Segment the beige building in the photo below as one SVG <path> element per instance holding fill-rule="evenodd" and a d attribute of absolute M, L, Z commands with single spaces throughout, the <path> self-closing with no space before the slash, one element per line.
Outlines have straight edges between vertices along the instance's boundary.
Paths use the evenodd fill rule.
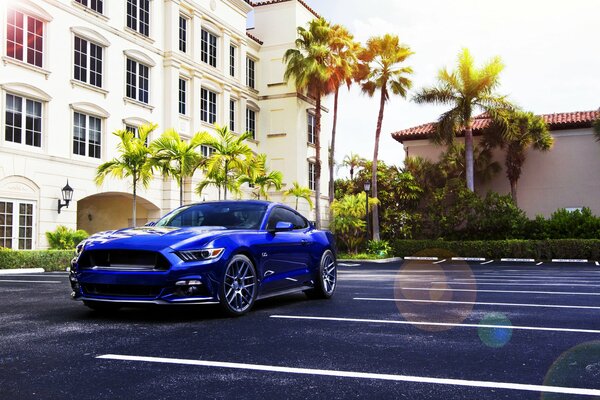
<path fill-rule="evenodd" d="M 147 122 L 158 123 L 159 129 L 152 134 L 151 141 L 168 128 L 175 128 L 185 139 L 199 131 L 214 132 L 214 124 L 226 125 L 235 132 L 253 131 L 251 146 L 256 153 L 266 153 L 269 167 L 283 172 L 285 185 L 289 187 L 293 181 L 314 188 L 313 166 L 315 154 L 312 131 L 314 124 L 314 102 L 284 82 L 282 58 L 285 50 L 294 46 L 296 27 L 305 25 L 317 15 L 302 0 L 279 0 L 254 3 L 244 0 L 8 0 L 0 4 L 0 37 L 2 61 L 0 65 L 0 123 L 4 134 L 0 136 L 0 247 L 31 249 L 48 247 L 44 233 L 62 225 L 91 232 L 132 225 L 130 181 L 108 178 L 100 188 L 93 181 L 98 166 L 116 156 L 117 138 L 110 133 L 118 129 L 134 129 Z M 177 183 L 157 175 L 149 188 L 138 190 L 137 225 L 156 219 L 179 204 Z M 199 195 L 193 190 L 202 177 L 200 172 L 185 183 L 185 202 L 217 199 L 217 191 L 211 189 Z M 57 200 L 67 181 L 74 190 L 73 202 L 58 212 Z M 325 112 L 322 139 L 325 158 L 329 128 Z M 304 204 L 301 211 L 312 220 L 316 216 Z M 321 192 L 325 194 L 328 177 L 323 173 Z M 254 29 L 247 30 L 249 16 L 254 22 Z M 250 188 L 244 188 L 244 198 L 251 197 Z M 273 193 L 272 200 L 281 200 L 281 194 Z M 322 215 L 326 220 L 328 212 L 323 208 Z"/>
<path fill-rule="evenodd" d="M 548 216 L 559 208 L 574 209 L 589 207 L 595 215 L 600 215 L 600 143 L 595 140 L 592 127 L 593 121 L 600 117 L 600 111 L 580 112 L 562 113 L 542 115 L 548 126 L 554 139 L 554 146 L 549 152 L 542 152 L 531 150 L 527 151 L 526 160 L 518 186 L 518 195 L 519 207 L 525 211 L 530 218 L 540 214 Z M 407 156 L 420 156 L 432 161 L 437 161 L 444 148 L 433 144 L 428 139 L 435 129 L 434 123 L 430 123 L 392 133 L 393 138 L 403 144 Z M 491 182 L 476 187 L 476 191 L 482 194 L 492 191 L 502 194 L 510 194 L 510 186 L 504 167 L 505 153 L 501 150 L 494 150 L 494 159 L 504 168 Z M 475 118 L 474 125 L 475 144 L 479 141 L 482 130 L 489 125 L 489 118 Z"/>

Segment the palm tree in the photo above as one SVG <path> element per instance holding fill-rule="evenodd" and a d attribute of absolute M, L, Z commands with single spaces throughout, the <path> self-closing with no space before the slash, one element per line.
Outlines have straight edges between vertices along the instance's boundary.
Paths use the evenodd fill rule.
<path fill-rule="evenodd" d="M 311 210 L 313 207 L 313 203 L 311 197 L 312 191 L 308 187 L 302 186 L 297 182 L 295 180 L 292 187 L 284 192 L 284 198 L 288 196 L 293 196 L 296 198 L 295 203 L 295 209 L 298 210 L 298 201 L 300 198 L 305 199 L 308 203 Z"/>
<path fill-rule="evenodd" d="M 474 192 L 473 148 L 473 111 L 478 108 L 484 111 L 491 117 L 496 118 L 500 110 L 514 108 L 504 96 L 500 96 L 495 93 L 495 89 L 499 86 L 499 75 L 504 66 L 499 57 L 494 58 L 479 69 L 474 65 L 474 61 L 469 51 L 465 47 L 460 54 L 458 58 L 457 70 L 449 72 L 445 69 L 440 70 L 438 74 L 438 85 L 424 88 L 413 97 L 414 101 L 420 104 L 425 103 L 431 103 L 451 106 L 451 109 L 441 115 L 436 126 L 436 132 L 433 138 L 436 143 L 452 143 L 457 132 L 465 131 L 465 174 L 468 189 Z"/>
<path fill-rule="evenodd" d="M 377 172 L 379 143 L 384 113 L 385 104 L 389 99 L 391 93 L 405 98 L 408 90 L 412 85 L 412 81 L 406 76 L 412 73 L 412 68 L 401 65 L 413 53 L 409 47 L 401 44 L 398 37 L 394 35 L 387 34 L 383 36 L 373 37 L 368 40 L 365 48 L 359 55 L 360 63 L 356 78 L 361 84 L 362 91 L 372 98 L 378 89 L 380 93 L 380 103 L 375 136 L 375 142 L 372 166 L 372 183 L 371 187 L 372 193 L 371 197 L 377 198 Z M 373 240 L 380 241 L 378 204 L 375 204 L 372 211 Z"/>
<path fill-rule="evenodd" d="M 594 134 L 596 138 L 596 141 L 600 142 L 600 116 L 594 123 L 593 127 L 594 129 Z"/>
<path fill-rule="evenodd" d="M 342 162 L 342 166 L 349 167 L 350 179 L 353 180 L 354 178 L 354 173 L 356 169 L 363 166 L 367 160 L 359 155 L 355 153 L 351 152 L 350 155 L 346 155 Z"/>
<path fill-rule="evenodd" d="M 333 71 L 327 63 L 330 56 L 329 39 L 331 35 L 331 26 L 324 18 L 317 18 L 309 22 L 308 30 L 302 27 L 297 28 L 298 37 L 295 42 L 296 48 L 286 50 L 283 60 L 286 64 L 284 79 L 288 82 L 293 79 L 297 90 L 302 91 L 306 90 L 311 98 L 315 98 L 315 126 L 314 131 L 316 152 L 315 169 L 315 199 L 316 223 L 317 227 L 321 227 L 320 204 L 321 190 L 320 186 L 321 176 L 321 106 L 322 96 L 332 91 L 330 78 Z"/>
<path fill-rule="evenodd" d="M 106 176 L 111 176 L 120 179 L 131 177 L 132 182 L 133 194 L 132 219 L 134 228 L 136 225 L 136 211 L 137 189 L 140 182 L 144 188 L 148 187 L 153 177 L 152 170 L 151 151 L 145 144 L 150 133 L 157 128 L 157 124 L 147 124 L 138 127 L 138 136 L 136 137 L 133 132 L 126 130 L 118 130 L 112 133 L 119 138 L 120 142 L 117 147 L 120 156 L 102 164 L 97 168 L 95 180 L 97 185 L 102 185 Z"/>
<path fill-rule="evenodd" d="M 441 154 L 438 168 L 444 173 L 447 181 L 453 179 L 458 179 L 465 182 L 465 144 L 457 143 L 450 144 L 445 152 Z M 474 176 L 477 181 L 483 183 L 490 181 L 501 169 L 500 163 L 493 161 L 493 156 L 490 145 L 484 144 L 485 145 L 474 146 Z"/>
<path fill-rule="evenodd" d="M 216 185 L 219 189 L 219 200 L 220 198 L 220 188 L 222 187 L 224 191 L 224 199 L 226 200 L 228 190 L 237 192 L 238 182 L 238 178 L 246 168 L 247 162 L 253 158 L 253 154 L 251 149 L 245 141 L 253 137 L 253 133 L 249 132 L 239 135 L 232 133 L 227 126 L 214 125 L 217 135 L 216 139 L 211 136 L 206 140 L 205 144 L 211 147 L 214 151 L 203 167 L 205 174 L 205 179 L 200 183 L 196 189 L 197 193 L 201 193 L 207 185 Z"/>
<path fill-rule="evenodd" d="M 532 113 L 518 110 L 510 113 L 498 123 L 493 123 L 484 135 L 485 142 L 490 146 L 499 146 L 506 149 L 506 156 L 505 160 L 506 172 L 511 188 L 511 196 L 516 206 L 517 204 L 517 184 L 522 172 L 522 168 L 526 160 L 526 151 L 531 147 L 536 150 L 541 151 L 547 151 L 551 149 L 554 141 L 543 118 Z M 508 123 L 507 127 L 503 126 Z"/>
<path fill-rule="evenodd" d="M 175 130 L 171 129 L 163 133 L 161 137 L 152 142 L 150 146 L 153 153 L 152 161 L 157 168 L 162 172 L 164 176 L 170 176 L 177 181 L 179 188 L 179 192 L 180 206 L 183 205 L 183 183 L 184 179 L 193 175 L 201 160 L 201 155 L 195 150 L 201 145 L 208 141 L 210 137 L 209 133 L 203 132 L 196 133 L 189 141 L 183 140 Z"/>
<path fill-rule="evenodd" d="M 334 168 L 336 137 L 337 121 L 339 97 L 339 89 L 345 83 L 349 90 L 358 66 L 358 55 L 360 48 L 360 44 L 354 41 L 353 35 L 343 26 L 337 24 L 332 26 L 329 42 L 330 53 L 331 57 L 330 61 L 333 72 L 331 75 L 331 84 L 334 90 L 333 122 L 328 162 L 329 170 L 329 197 L 330 213 L 332 217 L 331 205 L 335 197 L 334 178 Z"/>
<path fill-rule="evenodd" d="M 260 200 L 261 196 L 268 200 L 268 191 L 271 186 L 275 186 L 276 190 L 280 190 L 282 185 L 283 175 L 280 171 L 269 171 L 266 165 L 266 154 L 260 154 L 254 158 L 252 162 L 247 165 L 246 173 L 239 177 L 239 183 L 247 183 L 256 189 L 255 196 Z"/>

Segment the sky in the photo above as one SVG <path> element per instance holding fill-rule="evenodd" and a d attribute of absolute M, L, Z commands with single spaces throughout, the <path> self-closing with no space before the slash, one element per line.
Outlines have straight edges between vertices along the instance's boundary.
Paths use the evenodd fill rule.
<path fill-rule="evenodd" d="M 600 0 L 304 0 L 318 13 L 330 21 L 346 26 L 360 42 L 365 43 L 369 37 L 390 33 L 395 34 L 416 53 L 407 60 L 406 65 L 413 68 L 413 89 L 406 100 L 395 96 L 386 105 L 380 147 L 380 159 L 389 164 L 401 165 L 404 155 L 402 145 L 391 138 L 392 132 L 437 120 L 444 107 L 414 104 L 409 99 L 417 89 L 435 84 L 438 71 L 443 68 L 454 69 L 459 51 L 465 47 L 470 50 L 478 66 L 498 55 L 506 66 L 500 77 L 501 84 L 497 93 L 508 95 L 509 99 L 524 109 L 539 114 L 593 110 L 600 108 Z M 340 94 L 336 160 L 341 161 L 345 155 L 354 152 L 368 159 L 373 158 L 374 140 L 379 101 L 361 94 L 355 86 L 349 93 L 344 87 Z"/>

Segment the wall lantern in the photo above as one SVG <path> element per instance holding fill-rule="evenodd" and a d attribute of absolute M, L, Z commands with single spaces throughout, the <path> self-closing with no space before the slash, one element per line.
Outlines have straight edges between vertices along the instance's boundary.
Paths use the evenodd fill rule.
<path fill-rule="evenodd" d="M 58 212 L 60 215 L 61 209 L 61 208 L 66 207 L 68 208 L 68 206 L 73 197 L 73 188 L 69 187 L 68 180 L 66 186 L 62 188 L 62 197 L 64 201 L 64 203 L 63 204 L 59 198 L 58 201 Z"/>

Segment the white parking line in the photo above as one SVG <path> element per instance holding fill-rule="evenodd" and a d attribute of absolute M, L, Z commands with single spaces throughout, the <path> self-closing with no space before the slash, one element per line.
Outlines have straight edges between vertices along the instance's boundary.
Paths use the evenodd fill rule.
<path fill-rule="evenodd" d="M 485 261 L 479 264 L 482 265 L 486 265 L 491 263 L 495 260 L 488 260 L 490 261 Z"/>
<path fill-rule="evenodd" d="M 569 305 L 542 304 L 520 303 L 507 303 L 485 302 L 452 301 L 438 300 L 412 299 L 375 298 L 363 298 L 357 297 L 352 300 L 365 301 L 379 301 L 398 302 L 421 303 L 455 304 L 481 305 L 490 306 L 524 307 L 550 308 L 571 309 L 577 309 L 600 310 L 600 306 L 591 306 Z"/>
<path fill-rule="evenodd" d="M 600 334 L 600 330 L 581 329 L 569 328 L 537 327 L 521 326 L 509 325 L 511 326 L 480 324 L 456 323 L 428 322 L 422 321 L 387 320 L 366 319 L 356 318 L 325 317 L 311 316 L 272 315 L 271 315 L 270 318 L 309 320 L 330 321 L 342 322 L 392 324 L 404 325 L 435 326 L 460 327 L 481 329 L 479 328 L 487 328 L 498 329 L 496 328 L 519 330 L 558 332 L 581 333 L 585 333 Z"/>
<path fill-rule="evenodd" d="M 51 283 L 53 284 L 64 283 L 66 282 L 60 281 L 44 281 L 24 280 L 6 280 L 2 279 L 0 282 L 13 283 Z"/>
<path fill-rule="evenodd" d="M 536 279 L 526 278 L 505 278 L 501 279 L 495 278 L 452 278 L 452 281 L 465 281 L 488 282 L 524 282 L 522 283 L 529 282 L 527 283 L 536 282 L 543 282 L 551 280 L 560 280 L 563 284 L 574 283 L 589 283 L 591 280 L 585 280 L 570 278 L 563 279 L 559 278 L 548 279 L 548 278 L 543 279 L 543 278 Z"/>
<path fill-rule="evenodd" d="M 433 262 L 433 264 L 439 264 L 443 263 L 448 259 L 441 259 L 443 260 Z"/>
<path fill-rule="evenodd" d="M 497 285 L 508 286 L 567 286 L 590 287 L 600 287 L 600 285 L 584 284 L 557 283 L 508 283 L 498 282 L 494 283 L 490 282 L 477 282 L 477 285 L 492 285 L 499 286 Z M 439 284 L 464 285 L 473 285 L 473 282 L 461 282 L 435 281 L 430 283 Z"/>
<path fill-rule="evenodd" d="M 408 290 L 431 291 L 439 291 L 462 292 L 471 292 L 494 293 L 510 293 L 533 294 L 563 295 L 571 295 L 594 296 L 600 296 L 600 293 L 592 292 L 566 292 L 558 291 L 560 292 L 542 291 L 529 291 L 507 290 L 495 290 L 473 289 L 463 289 L 441 288 L 426 288 L 406 287 L 402 287 L 398 289 Z"/>
<path fill-rule="evenodd" d="M 536 266 L 538 266 L 544 263 L 542 262 L 538 262 L 537 264 L 536 262 Z"/>
<path fill-rule="evenodd" d="M 148 357 L 107 354 L 96 357 L 98 359 L 155 363 L 210 367 L 243 370 L 309 375 L 363 379 L 435 384 L 496 389 L 502 389 L 551 393 L 571 394 L 593 396 L 600 396 L 600 390 L 592 389 L 552 386 L 526 384 L 502 382 L 426 377 L 392 374 L 386 374 L 350 371 L 331 370 L 307 368 L 287 367 L 268 365 L 212 361 L 154 357 Z"/>

